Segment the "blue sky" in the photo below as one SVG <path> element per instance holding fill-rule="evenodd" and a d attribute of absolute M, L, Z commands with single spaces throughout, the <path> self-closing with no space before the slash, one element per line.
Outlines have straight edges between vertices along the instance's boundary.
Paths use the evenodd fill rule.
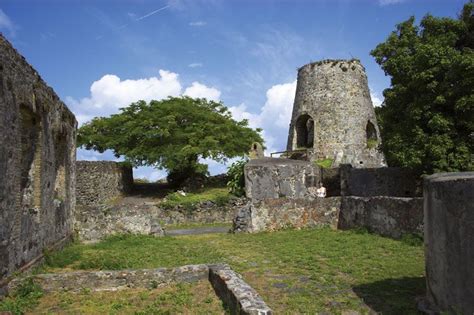
<path fill-rule="evenodd" d="M 396 24 L 414 15 L 418 21 L 426 14 L 456 17 L 466 0 L 316 0 L 312 1 L 298 0 L 242 0 L 238 1 L 202 0 L 115 0 L 51 1 L 1 0 L 0 5 L 0 30 L 27 59 L 76 115 L 81 124 L 94 116 L 109 115 L 133 101 L 165 98 L 169 95 L 185 95 L 221 100 L 229 107 L 236 119 L 248 118 L 253 127 L 263 127 L 268 152 L 285 149 L 296 81 L 296 69 L 309 62 L 324 59 L 341 59 L 359 58 L 366 68 L 374 104 L 379 104 L 383 99 L 382 92 L 391 83 L 369 53 L 377 44 L 385 40 Z M 113 155 L 79 150 L 77 159 L 113 159 Z M 165 174 L 149 168 L 141 168 L 135 171 L 135 176 L 156 179 Z M 211 173 L 225 172 L 225 166 L 210 162 Z"/>

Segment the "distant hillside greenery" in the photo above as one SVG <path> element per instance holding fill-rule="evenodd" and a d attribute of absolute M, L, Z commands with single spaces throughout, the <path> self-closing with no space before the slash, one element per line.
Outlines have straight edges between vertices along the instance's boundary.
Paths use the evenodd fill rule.
<path fill-rule="evenodd" d="M 187 97 L 171 97 L 164 100 L 157 101 L 153 100 L 148 103 L 144 101 L 139 101 L 121 109 L 121 113 L 105 117 L 95 118 L 81 127 L 78 132 L 78 146 L 103 152 L 108 149 L 114 151 L 115 156 L 124 156 L 126 160 L 136 166 L 152 166 L 169 170 L 168 181 L 178 186 L 187 179 L 207 174 L 207 165 L 200 163 L 200 159 L 210 159 L 218 161 L 224 161 L 228 158 L 243 156 L 247 154 L 253 142 L 264 143 L 260 133 L 261 129 L 254 130 L 248 127 L 248 120 L 238 122 L 233 119 L 229 110 L 220 102 L 209 101 L 205 99 L 195 99 Z"/>
<path fill-rule="evenodd" d="M 411 17 L 407 21 L 400 23 L 385 41 L 377 46 L 371 53 L 387 75 L 391 76 L 391 87 L 384 91 L 385 103 L 376 110 L 383 141 L 382 149 L 390 166 L 403 166 L 415 168 L 425 173 L 445 171 L 464 171 L 473 170 L 474 138 L 474 2 L 471 0 L 464 6 L 457 19 L 434 17 L 428 14 L 421 21 L 420 25 L 415 25 L 415 18 Z"/>

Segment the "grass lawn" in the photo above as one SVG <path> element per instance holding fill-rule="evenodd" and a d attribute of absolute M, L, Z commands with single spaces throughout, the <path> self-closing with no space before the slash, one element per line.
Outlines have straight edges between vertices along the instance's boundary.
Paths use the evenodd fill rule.
<path fill-rule="evenodd" d="M 46 295 L 41 298 L 37 306 L 31 310 L 31 314 L 134 314 L 138 315 L 159 314 L 225 314 L 225 310 L 220 299 L 216 295 L 209 282 L 205 280 L 202 280 L 197 283 L 189 284 L 179 284 L 150 290 L 146 289 L 133 289 L 111 292 L 95 292 L 85 291 L 78 293 L 60 292 Z"/>
<path fill-rule="evenodd" d="M 192 264 L 224 262 L 243 275 L 245 280 L 259 292 L 270 307 L 277 313 L 312 313 L 324 311 L 337 314 L 347 310 L 355 310 L 367 314 L 371 309 L 386 314 L 404 314 L 417 313 L 415 297 L 424 294 L 424 260 L 422 244 L 394 240 L 358 231 L 337 231 L 324 229 L 292 230 L 270 233 L 248 234 L 215 234 L 157 238 L 146 236 L 116 236 L 96 244 L 73 244 L 62 251 L 48 256 L 47 263 L 40 272 L 58 272 L 85 269 L 89 270 L 138 268 L 171 267 Z"/>

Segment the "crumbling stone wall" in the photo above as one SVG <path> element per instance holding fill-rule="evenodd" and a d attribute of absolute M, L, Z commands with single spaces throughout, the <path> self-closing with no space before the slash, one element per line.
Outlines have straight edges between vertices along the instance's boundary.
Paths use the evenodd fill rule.
<path fill-rule="evenodd" d="M 466 172 L 464 173 L 445 173 L 435 174 L 426 178 L 424 182 L 425 251 L 427 298 L 431 311 L 444 314 L 474 314 L 474 308 L 474 172 Z"/>
<path fill-rule="evenodd" d="M 76 197 L 78 206 L 89 206 L 102 204 L 131 191 L 133 183 L 133 174 L 132 167 L 123 163 L 108 161 L 76 161 L 76 168 L 77 172 L 76 181 Z"/>
<path fill-rule="evenodd" d="M 307 148 L 311 150 L 312 154 L 308 159 L 315 160 L 328 158 L 334 160 L 334 166 L 341 164 L 350 164 L 354 167 L 380 167 L 385 165 L 383 154 L 377 150 L 377 146 L 380 142 L 380 135 L 373 106 L 371 100 L 365 70 L 359 60 L 325 60 L 308 64 L 302 67 L 298 71 L 297 87 L 289 131 L 287 150 L 291 151 L 296 149 Z"/>
<path fill-rule="evenodd" d="M 43 81 L 39 75 L 11 45 L 4 37 L 0 35 L 0 223 L 0 279 L 5 279 L 16 270 L 27 267 L 42 257 L 42 251 L 64 241 L 71 235 L 73 226 L 73 211 L 75 203 L 75 143 L 77 122 L 73 115 L 50 87 Z"/>
<path fill-rule="evenodd" d="M 252 232 L 276 230 L 288 227 L 300 228 L 326 225 L 341 229 L 362 227 L 379 234 L 399 239 L 403 234 L 411 233 L 423 234 L 423 215 L 422 198 L 413 196 L 419 196 L 419 181 L 417 176 L 409 170 L 397 168 L 359 169 L 346 165 L 331 169 L 321 169 L 311 162 L 285 159 L 275 159 L 267 158 L 252 160 L 245 166 L 245 181 L 248 204 L 240 209 L 234 219 L 234 232 Z M 316 189 L 321 184 L 328 189 L 325 198 L 316 197 Z"/>
<path fill-rule="evenodd" d="M 408 198 L 380 196 L 365 197 L 351 196 L 343 196 L 340 214 L 338 222 L 338 229 L 365 228 L 371 232 L 384 236 L 395 238 L 400 238 L 405 234 L 412 234 L 423 235 L 423 198 Z"/>

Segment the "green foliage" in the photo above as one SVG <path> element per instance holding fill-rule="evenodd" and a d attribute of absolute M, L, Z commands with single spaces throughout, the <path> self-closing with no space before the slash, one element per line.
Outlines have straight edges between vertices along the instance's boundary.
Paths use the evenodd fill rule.
<path fill-rule="evenodd" d="M 438 18 L 427 14 L 421 21 L 420 26 L 416 26 L 414 16 L 398 25 L 396 31 L 392 32 L 385 42 L 378 45 L 371 53 L 387 75 L 391 75 L 391 87 L 384 91 L 385 103 L 376 111 L 383 140 L 382 149 L 389 165 L 411 167 L 426 173 L 445 171 L 462 171 L 473 170 L 474 122 L 474 4 L 471 0 L 464 7 L 458 19 L 446 18 Z"/>
<path fill-rule="evenodd" d="M 314 163 L 318 166 L 325 169 L 326 168 L 330 168 L 333 164 L 334 160 L 329 158 L 325 158 L 327 159 L 323 159 L 315 161 Z"/>
<path fill-rule="evenodd" d="M 167 209 L 171 209 L 177 206 L 181 206 L 189 210 L 194 210 L 199 202 L 210 201 L 214 202 L 219 206 L 223 206 L 228 203 L 230 197 L 227 189 L 223 188 L 206 188 L 198 192 L 192 193 L 188 193 L 184 196 L 177 192 L 170 193 L 166 196 L 165 200 L 160 203 L 160 206 Z"/>
<path fill-rule="evenodd" d="M 244 168 L 248 161 L 247 159 L 234 162 L 228 169 L 227 174 L 228 179 L 227 186 L 229 189 L 230 193 L 236 196 L 240 197 L 245 195 L 245 183 Z"/>
<path fill-rule="evenodd" d="M 13 314 L 23 314 L 37 305 L 39 300 L 43 295 L 41 288 L 36 284 L 35 284 L 31 278 L 28 278 L 23 281 L 16 289 L 11 296 L 7 297 L 0 301 L 0 312 L 10 312 Z"/>
<path fill-rule="evenodd" d="M 376 148 L 378 144 L 378 140 L 376 139 L 368 139 L 367 142 L 367 148 L 372 149 Z"/>
<path fill-rule="evenodd" d="M 152 166 L 168 170 L 171 181 L 178 184 L 187 178 L 192 177 L 196 174 L 207 174 L 207 166 L 199 163 L 199 158 L 209 158 L 220 162 L 230 158 L 241 156 L 247 153 L 253 142 L 263 142 L 259 129 L 255 130 L 248 127 L 248 120 L 238 122 L 232 119 L 230 111 L 222 103 L 186 97 L 171 97 L 165 100 L 145 102 L 139 101 L 121 109 L 121 113 L 107 117 L 95 118 L 81 127 L 78 132 L 78 146 L 103 152 L 108 149 L 113 150 L 116 156 L 124 156 L 126 160 L 134 166 Z"/>

